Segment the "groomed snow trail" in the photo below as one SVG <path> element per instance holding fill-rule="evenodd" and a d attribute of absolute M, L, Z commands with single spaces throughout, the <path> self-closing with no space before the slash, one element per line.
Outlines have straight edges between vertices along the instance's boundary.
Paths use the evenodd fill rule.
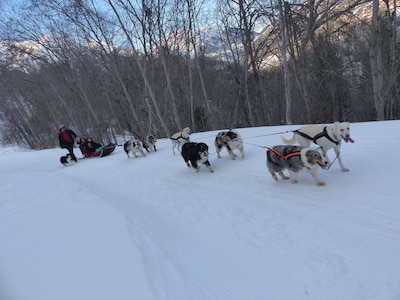
<path fill-rule="evenodd" d="M 213 144 L 214 137 L 218 131 L 192 134 L 191 140 L 206 142 L 210 149 L 210 161 L 215 173 L 210 173 L 203 165 L 199 173 L 187 168 L 179 153 L 173 156 L 169 139 L 159 139 L 157 151 L 138 158 L 128 158 L 119 146 L 111 156 L 80 161 L 72 167 L 64 168 L 56 160 L 65 152 L 60 149 L 19 153 L 22 162 L 11 162 L 1 158 L 3 183 L 0 192 L 9 194 L 23 181 L 34 197 L 29 198 L 23 190 L 16 190 L 14 199 L 0 199 L 2 224 L 18 224 L 17 220 L 56 204 L 61 204 L 69 198 L 68 210 L 80 221 L 83 214 L 93 214 L 91 218 L 99 228 L 93 238 L 102 240 L 102 235 L 115 244 L 108 245 L 103 241 L 97 245 L 103 248 L 104 257 L 120 248 L 120 257 L 107 257 L 105 263 L 123 265 L 124 258 L 128 258 L 126 269 L 120 272 L 126 292 L 115 299 L 124 300 L 135 294 L 128 282 L 137 283 L 139 279 L 130 276 L 129 268 L 138 268 L 146 276 L 139 282 L 148 286 L 146 299 L 169 300 L 205 299 L 222 300 L 307 299 L 344 300 L 400 299 L 400 220 L 396 171 L 388 171 L 388 166 L 396 170 L 400 167 L 399 161 L 392 159 L 393 151 L 400 148 L 400 140 L 382 134 L 387 122 L 352 124 L 353 144 L 343 144 L 341 153 L 345 164 L 351 171 L 342 173 L 336 161 L 329 171 L 319 170 L 318 175 L 327 185 L 323 187 L 316 186 L 310 174 L 300 174 L 297 185 L 287 181 L 275 182 L 267 171 L 265 163 L 265 147 L 281 144 L 278 132 L 299 128 L 295 126 L 238 129 L 245 142 L 246 158 L 232 161 L 224 149 L 221 159 L 217 159 Z M 46 213 L 50 223 L 65 220 L 58 208 Z M 57 200 L 58 192 L 63 189 L 65 183 L 71 190 L 70 197 Z M 87 233 L 97 229 L 92 224 L 80 224 Z M 67 227 L 61 223 L 62 235 L 69 235 Z M 0 258 L 10 255 L 11 251 L 2 249 Z M 115 241 L 109 237 L 108 228 L 116 235 Z M 10 235 L 2 228 L 0 238 Z M 400 129 L 400 121 L 390 123 Z M 29 184 L 29 178 L 39 179 L 34 183 Z M 104 296 L 113 291 L 104 288 Z M 27 229 L 16 228 L 18 234 Z M 111 287 L 117 287 L 116 283 L 110 280 Z M 94 262 L 88 267 L 97 269 Z M 333 159 L 333 150 L 327 153 Z M 53 183 L 50 188 L 44 181 Z M 70 230 L 79 230 L 75 225 Z M 94 295 L 89 290 L 85 295 Z M 136 259 L 128 256 L 129 251 Z"/>

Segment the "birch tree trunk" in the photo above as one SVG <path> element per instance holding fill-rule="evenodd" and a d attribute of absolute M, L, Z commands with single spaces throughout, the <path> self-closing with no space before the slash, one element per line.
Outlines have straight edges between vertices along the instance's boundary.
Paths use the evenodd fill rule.
<path fill-rule="evenodd" d="M 285 111 L 285 120 L 287 125 L 292 125 L 292 106 L 291 89 L 290 76 L 288 64 L 287 59 L 287 51 L 286 28 L 286 18 L 283 7 L 282 0 L 278 0 L 279 17 L 280 29 L 280 50 L 282 58 L 282 62 L 284 82 L 284 86 L 285 104 L 286 104 Z"/>
<path fill-rule="evenodd" d="M 370 49 L 369 50 L 369 55 L 371 68 L 373 95 L 376 111 L 376 121 L 384 120 L 384 112 L 385 108 L 384 97 L 384 86 L 383 69 L 382 48 L 379 39 L 381 29 L 379 23 L 379 0 L 373 0 L 373 12 L 371 24 L 371 30 L 369 42 Z"/>

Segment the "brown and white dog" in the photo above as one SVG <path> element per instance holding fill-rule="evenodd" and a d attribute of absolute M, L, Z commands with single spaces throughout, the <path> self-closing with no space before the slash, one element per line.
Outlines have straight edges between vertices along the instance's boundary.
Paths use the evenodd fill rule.
<path fill-rule="evenodd" d="M 143 140 L 142 145 L 144 149 L 148 152 L 154 151 L 158 151 L 156 149 L 156 143 L 157 139 L 152 135 L 147 135 Z"/>
<path fill-rule="evenodd" d="M 325 152 L 321 147 L 315 148 L 309 148 L 301 146 L 293 146 L 280 145 L 269 148 L 267 151 L 266 156 L 266 161 L 267 167 L 273 179 L 277 181 L 279 177 L 274 173 L 278 173 L 282 179 L 289 179 L 289 177 L 285 176 L 283 172 L 286 168 L 290 174 L 290 178 L 293 183 L 297 183 L 297 176 L 300 171 L 302 171 L 310 173 L 318 186 L 326 185 L 318 177 L 316 172 L 319 167 L 325 169 L 329 167 L 330 162 Z"/>
<path fill-rule="evenodd" d="M 191 134 L 192 133 L 190 128 L 189 127 L 185 127 L 181 132 L 178 132 L 172 135 L 170 139 L 171 139 L 172 145 L 173 154 L 175 155 L 175 148 L 177 148 L 179 152 L 180 150 L 180 146 L 184 144 L 185 143 L 190 142 L 190 137 L 189 137 Z"/>
<path fill-rule="evenodd" d="M 235 161 L 236 155 L 237 154 L 234 154 L 233 150 L 239 150 L 241 154 L 242 159 L 246 158 L 245 157 L 244 149 L 242 140 L 241 135 L 236 131 L 231 129 L 228 131 L 219 132 L 216 137 L 214 143 L 216 150 L 218 158 L 222 158 L 221 157 L 220 153 L 223 147 L 226 147 L 231 159 Z"/>
<path fill-rule="evenodd" d="M 212 169 L 208 159 L 208 148 L 207 144 L 203 143 L 197 143 L 187 142 L 182 145 L 182 149 L 181 154 L 185 161 L 188 167 L 190 167 L 194 168 L 196 172 L 199 172 L 200 168 L 198 164 L 202 163 L 207 167 L 210 172 L 214 172 L 214 170 Z"/>
<path fill-rule="evenodd" d="M 132 139 L 124 143 L 123 148 L 124 146 L 124 150 L 128 157 L 129 159 L 130 157 L 129 153 L 132 153 L 136 159 L 139 156 L 136 154 L 141 153 L 143 157 L 145 154 L 143 150 L 142 144 L 139 140 L 135 139 Z"/>
<path fill-rule="evenodd" d="M 340 154 L 340 150 L 342 139 L 347 143 L 348 142 L 354 143 L 354 140 L 350 136 L 350 122 L 336 122 L 331 125 L 310 125 L 302 127 L 300 129 L 293 131 L 294 134 L 290 140 L 285 139 L 282 135 L 281 140 L 287 145 L 293 144 L 297 142 L 300 146 L 310 147 L 312 141 L 313 142 L 323 148 L 326 152 L 333 147 L 341 168 L 343 172 L 348 172 L 349 170 L 343 163 Z"/>

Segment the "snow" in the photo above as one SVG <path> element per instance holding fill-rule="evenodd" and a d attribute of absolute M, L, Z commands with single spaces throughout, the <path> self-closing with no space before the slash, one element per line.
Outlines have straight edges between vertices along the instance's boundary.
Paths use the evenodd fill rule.
<path fill-rule="evenodd" d="M 267 171 L 265 163 L 265 147 L 281 144 L 280 135 L 291 136 L 288 132 L 300 126 L 276 126 L 238 129 L 245 143 L 246 158 L 231 161 L 225 149 L 218 160 L 212 143 L 217 132 L 192 133 L 191 140 L 206 142 L 210 148 L 210 162 L 215 172 L 211 174 L 203 165 L 198 173 L 186 167 L 181 155 L 172 155 L 171 142 L 166 138 L 157 141 L 158 151 L 149 153 L 144 157 L 128 158 L 120 146 L 108 157 L 80 160 L 74 166 L 64 167 L 59 162 L 59 157 L 67 152 L 62 148 L 37 151 L 18 151 L 4 148 L 0 150 L 0 300 L 89 300 L 131 299 L 152 300 L 241 299 L 245 300 L 330 299 L 379 300 L 400 299 L 400 225 L 398 159 L 400 121 L 352 123 L 351 134 L 355 144 L 343 143 L 341 155 L 350 172 L 342 172 L 336 160 L 329 170 L 317 170 L 325 186 L 317 186 L 309 174 L 299 174 L 297 184 L 286 181 L 275 182 Z M 335 153 L 331 149 L 328 154 L 332 161 Z"/>

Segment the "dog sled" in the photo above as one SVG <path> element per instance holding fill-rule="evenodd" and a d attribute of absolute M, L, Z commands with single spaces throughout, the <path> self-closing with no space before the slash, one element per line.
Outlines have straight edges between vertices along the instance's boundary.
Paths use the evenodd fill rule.
<path fill-rule="evenodd" d="M 110 143 L 108 145 L 101 147 L 102 148 L 95 152 L 91 152 L 87 151 L 83 152 L 83 158 L 96 157 L 103 157 L 108 155 L 112 153 L 115 149 L 117 145 L 118 144 Z"/>
<path fill-rule="evenodd" d="M 86 151 L 87 152 L 82 152 L 83 156 L 82 158 L 78 158 L 78 160 L 81 160 L 86 158 L 95 157 L 102 157 L 110 155 L 115 149 L 117 145 L 118 144 L 110 143 L 108 145 L 104 146 L 96 152 L 91 153 Z M 69 154 L 64 155 L 66 156 L 61 156 L 60 159 L 61 164 L 65 166 L 70 166 L 74 164 Z"/>

